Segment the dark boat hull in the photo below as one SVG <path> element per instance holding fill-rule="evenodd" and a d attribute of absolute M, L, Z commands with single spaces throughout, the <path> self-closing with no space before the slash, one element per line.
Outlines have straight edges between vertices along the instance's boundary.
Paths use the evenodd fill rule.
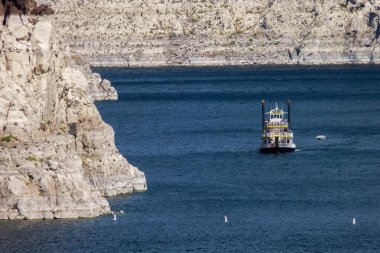
<path fill-rule="evenodd" d="M 271 148 L 267 147 L 269 148 L 260 148 L 260 152 L 263 153 L 285 153 L 294 152 L 295 150 L 295 148 L 283 147 L 269 147 Z"/>

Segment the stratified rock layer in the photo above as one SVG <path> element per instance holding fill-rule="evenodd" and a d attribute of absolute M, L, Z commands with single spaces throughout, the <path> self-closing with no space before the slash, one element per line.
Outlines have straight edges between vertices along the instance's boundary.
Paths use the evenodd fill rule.
<path fill-rule="evenodd" d="M 83 56 L 94 65 L 148 66 L 153 65 L 214 65 L 237 64 L 305 64 L 380 63 L 380 50 L 379 43 L 380 29 L 379 25 L 380 5 L 379 0 L 326 0 L 322 1 L 308 0 L 177 0 L 138 0 L 128 1 L 110 0 L 106 1 L 90 0 L 77 1 L 72 0 L 58 2 L 56 19 L 60 35 L 65 38 L 66 44 L 71 46 L 74 53 Z"/>
<path fill-rule="evenodd" d="M 51 1 L 39 0 L 21 1 L 15 0 L 0 2 L 0 15 L 3 19 L 0 32 L 0 219 L 78 218 L 83 217 L 93 217 L 110 212 L 109 204 L 103 196 L 146 190 L 146 183 L 144 174 L 129 164 L 116 148 L 114 142 L 114 133 L 111 127 L 104 122 L 92 101 L 117 98 L 117 94 L 108 81 L 90 71 L 88 65 L 78 65 L 78 59 L 71 57 L 56 38 L 54 25 L 51 20 L 52 6 Z"/>

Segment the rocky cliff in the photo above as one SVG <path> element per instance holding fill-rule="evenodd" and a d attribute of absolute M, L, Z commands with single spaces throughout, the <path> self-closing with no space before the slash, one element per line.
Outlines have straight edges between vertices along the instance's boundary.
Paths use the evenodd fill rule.
<path fill-rule="evenodd" d="M 54 9 L 52 0 L 2 0 L 0 4 L 0 103 L 0 219 L 72 218 L 97 216 L 109 212 L 110 208 L 105 196 L 146 190 L 145 175 L 127 162 L 115 147 L 113 129 L 103 121 L 93 102 L 98 99 L 117 99 L 116 92 L 107 80 L 102 80 L 99 75 L 93 74 L 87 65 L 69 54 L 56 35 L 57 30 L 52 22 Z"/>
<path fill-rule="evenodd" d="M 94 65 L 148 66 L 153 65 L 213 65 L 236 64 L 328 64 L 353 63 L 380 63 L 380 49 L 379 45 L 380 27 L 380 0 L 202 0 L 131 0 L 127 1 L 113 0 L 81 0 L 58 0 L 59 9 L 56 18 L 60 36 L 65 37 L 65 43 L 71 46 L 75 54 L 83 56 Z"/>

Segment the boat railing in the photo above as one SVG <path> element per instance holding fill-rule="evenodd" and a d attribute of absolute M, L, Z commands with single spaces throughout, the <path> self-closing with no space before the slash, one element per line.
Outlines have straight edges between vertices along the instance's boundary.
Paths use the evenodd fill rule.
<path fill-rule="evenodd" d="M 266 133 L 262 134 L 262 137 L 265 138 L 273 138 L 277 137 L 282 138 L 293 138 L 293 133 L 283 132 L 285 133 Z"/>
<path fill-rule="evenodd" d="M 286 128 L 288 127 L 288 123 L 283 121 L 281 122 L 267 122 L 266 125 L 267 128 Z"/>

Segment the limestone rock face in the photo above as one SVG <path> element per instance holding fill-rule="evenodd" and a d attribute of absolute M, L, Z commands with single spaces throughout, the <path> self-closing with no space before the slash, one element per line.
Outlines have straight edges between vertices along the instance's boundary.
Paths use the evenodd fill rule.
<path fill-rule="evenodd" d="M 379 45 L 380 27 L 380 2 L 376 0 L 326 0 L 322 1 L 308 0 L 180 0 L 139 0 L 129 1 L 109 0 L 105 1 L 95 0 L 59 0 L 54 7 L 57 13 L 55 19 L 61 36 L 65 39 L 65 43 L 71 46 L 73 53 L 84 57 L 94 65 L 148 66 L 155 65 L 213 65 L 236 64 L 317 64 L 361 63 L 380 63 L 380 49 Z"/>
<path fill-rule="evenodd" d="M 85 76 L 89 83 L 89 87 L 88 94 L 90 99 L 94 101 L 94 100 L 98 101 L 107 100 L 117 100 L 118 96 L 117 92 L 114 87 L 111 86 L 111 82 L 108 80 L 100 78 L 102 77 L 97 73 L 93 73 L 90 68 L 90 66 L 88 63 L 81 60 L 76 59 L 74 66 L 77 68 L 80 66 L 80 70 Z"/>
<path fill-rule="evenodd" d="M 106 200 L 101 196 L 98 190 L 91 185 L 85 177 L 82 167 L 82 161 L 75 149 L 75 138 L 67 134 L 59 136 L 49 136 L 36 142 L 28 142 L 12 141 L 5 144 L 3 140 L 0 155 L 0 169 L 1 173 L 0 178 L 0 219 L 25 219 L 60 218 L 82 218 L 94 217 L 109 212 L 109 206 Z"/>
<path fill-rule="evenodd" d="M 51 22 L 47 21 L 39 21 L 34 27 L 31 40 L 33 45 L 35 49 L 37 67 L 36 72 L 40 74 L 46 73 L 49 70 L 51 57 L 50 55 L 50 51 L 52 31 L 52 26 Z"/>
<path fill-rule="evenodd" d="M 103 121 L 93 102 L 102 99 L 117 99 L 117 93 L 108 80 L 102 80 L 100 76 L 91 72 L 88 65 L 81 64 L 77 58 L 73 58 L 57 38 L 51 14 L 52 1 L 14 1 L 0 2 L 0 14 L 5 18 L 0 30 L 0 219 L 24 219 L 93 217 L 108 213 L 110 208 L 105 196 L 146 190 L 146 183 L 144 174 L 128 163 L 115 147 L 113 129 Z"/>

